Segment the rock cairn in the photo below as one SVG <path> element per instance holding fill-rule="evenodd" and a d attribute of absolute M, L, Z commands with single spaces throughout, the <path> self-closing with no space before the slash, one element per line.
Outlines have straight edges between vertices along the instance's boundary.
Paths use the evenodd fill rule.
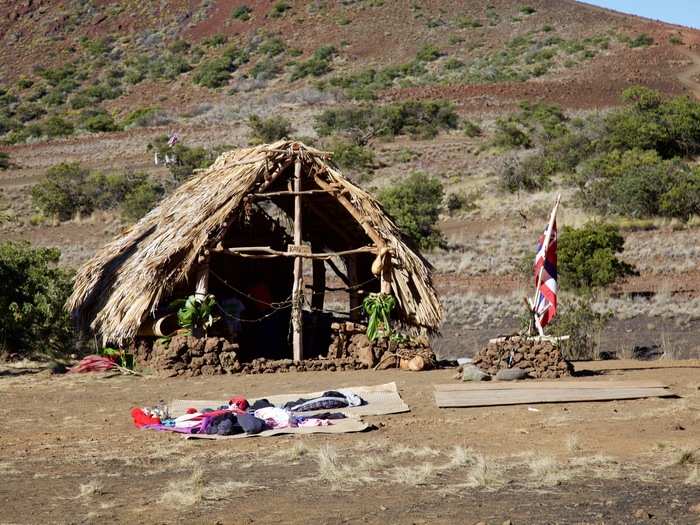
<path fill-rule="evenodd" d="M 175 335 L 169 340 L 161 339 L 157 340 L 151 345 L 145 340 L 138 343 L 134 351 L 137 362 L 158 374 L 166 377 L 210 375 L 229 373 L 235 373 L 241 371 L 241 365 L 238 359 L 239 348 L 238 344 L 219 337 L 198 338 L 187 335 Z"/>
<path fill-rule="evenodd" d="M 489 344 L 477 353 L 473 360 L 473 364 L 483 371 L 493 376 L 500 370 L 510 368 L 520 368 L 526 371 L 530 377 L 539 378 L 556 378 L 573 375 L 573 365 L 563 357 L 560 349 L 550 341 L 524 337 L 514 336 L 513 337 L 503 338 Z"/>

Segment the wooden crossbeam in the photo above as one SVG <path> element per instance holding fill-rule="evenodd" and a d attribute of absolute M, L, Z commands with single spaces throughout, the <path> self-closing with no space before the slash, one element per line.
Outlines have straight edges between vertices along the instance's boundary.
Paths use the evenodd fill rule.
<path fill-rule="evenodd" d="M 259 246 L 253 247 L 214 248 L 212 252 L 248 257 L 260 256 L 271 257 L 299 257 L 311 259 L 327 259 L 360 253 L 376 253 L 376 246 L 367 246 L 343 251 L 314 253 L 305 251 L 304 249 L 296 249 L 293 246 L 287 251 L 276 250 L 270 247 Z"/>

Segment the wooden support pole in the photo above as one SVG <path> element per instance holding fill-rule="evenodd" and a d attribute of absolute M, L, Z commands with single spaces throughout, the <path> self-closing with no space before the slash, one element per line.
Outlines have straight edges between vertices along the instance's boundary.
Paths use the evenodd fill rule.
<path fill-rule="evenodd" d="M 207 259 L 199 266 L 197 274 L 197 278 L 195 290 L 195 298 L 199 300 L 203 300 L 208 294 L 209 272 L 209 260 Z"/>
<path fill-rule="evenodd" d="M 325 262 L 321 259 L 312 259 L 312 272 L 313 278 L 312 299 L 311 303 L 314 310 L 323 310 L 325 301 L 326 281 L 326 273 Z M 315 247 L 312 243 L 312 249 Z"/>
<path fill-rule="evenodd" d="M 357 255 L 351 255 L 345 259 L 347 268 L 347 272 L 349 281 L 349 296 L 350 318 L 354 323 L 360 320 L 361 313 L 360 309 L 361 299 L 357 285 L 359 283 L 358 276 Z"/>
<path fill-rule="evenodd" d="M 303 281 L 303 258 L 297 255 L 294 260 L 291 319 L 292 325 L 292 331 L 293 359 L 299 361 L 303 359 L 303 334 L 302 311 L 302 303 L 304 286 Z M 298 157 L 295 162 L 294 175 L 294 191 L 298 193 L 294 197 L 294 244 L 297 251 L 301 251 L 302 239 L 302 208 L 301 195 L 297 192 L 301 192 L 301 161 Z"/>

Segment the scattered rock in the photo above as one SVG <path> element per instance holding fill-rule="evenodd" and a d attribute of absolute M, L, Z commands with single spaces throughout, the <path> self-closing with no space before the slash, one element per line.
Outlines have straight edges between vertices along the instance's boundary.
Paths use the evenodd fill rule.
<path fill-rule="evenodd" d="M 495 380 L 505 381 L 518 380 L 526 378 L 528 374 L 525 370 L 515 367 L 517 368 L 503 369 L 499 370 L 495 376 Z"/>
<path fill-rule="evenodd" d="M 462 373 L 462 381 L 484 381 L 490 379 L 490 376 L 482 371 L 477 367 L 472 365 L 470 366 L 464 366 Z"/>

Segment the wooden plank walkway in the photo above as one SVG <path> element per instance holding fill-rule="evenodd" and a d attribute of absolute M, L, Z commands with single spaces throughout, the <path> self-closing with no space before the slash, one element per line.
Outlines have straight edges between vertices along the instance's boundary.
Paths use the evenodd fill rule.
<path fill-rule="evenodd" d="M 463 383 L 435 385 L 435 400 L 438 407 L 446 408 L 453 407 L 469 407 L 549 403 L 600 401 L 674 396 L 673 392 L 667 389 L 666 385 L 653 381 L 548 381 L 544 382 L 523 382 Z"/>

